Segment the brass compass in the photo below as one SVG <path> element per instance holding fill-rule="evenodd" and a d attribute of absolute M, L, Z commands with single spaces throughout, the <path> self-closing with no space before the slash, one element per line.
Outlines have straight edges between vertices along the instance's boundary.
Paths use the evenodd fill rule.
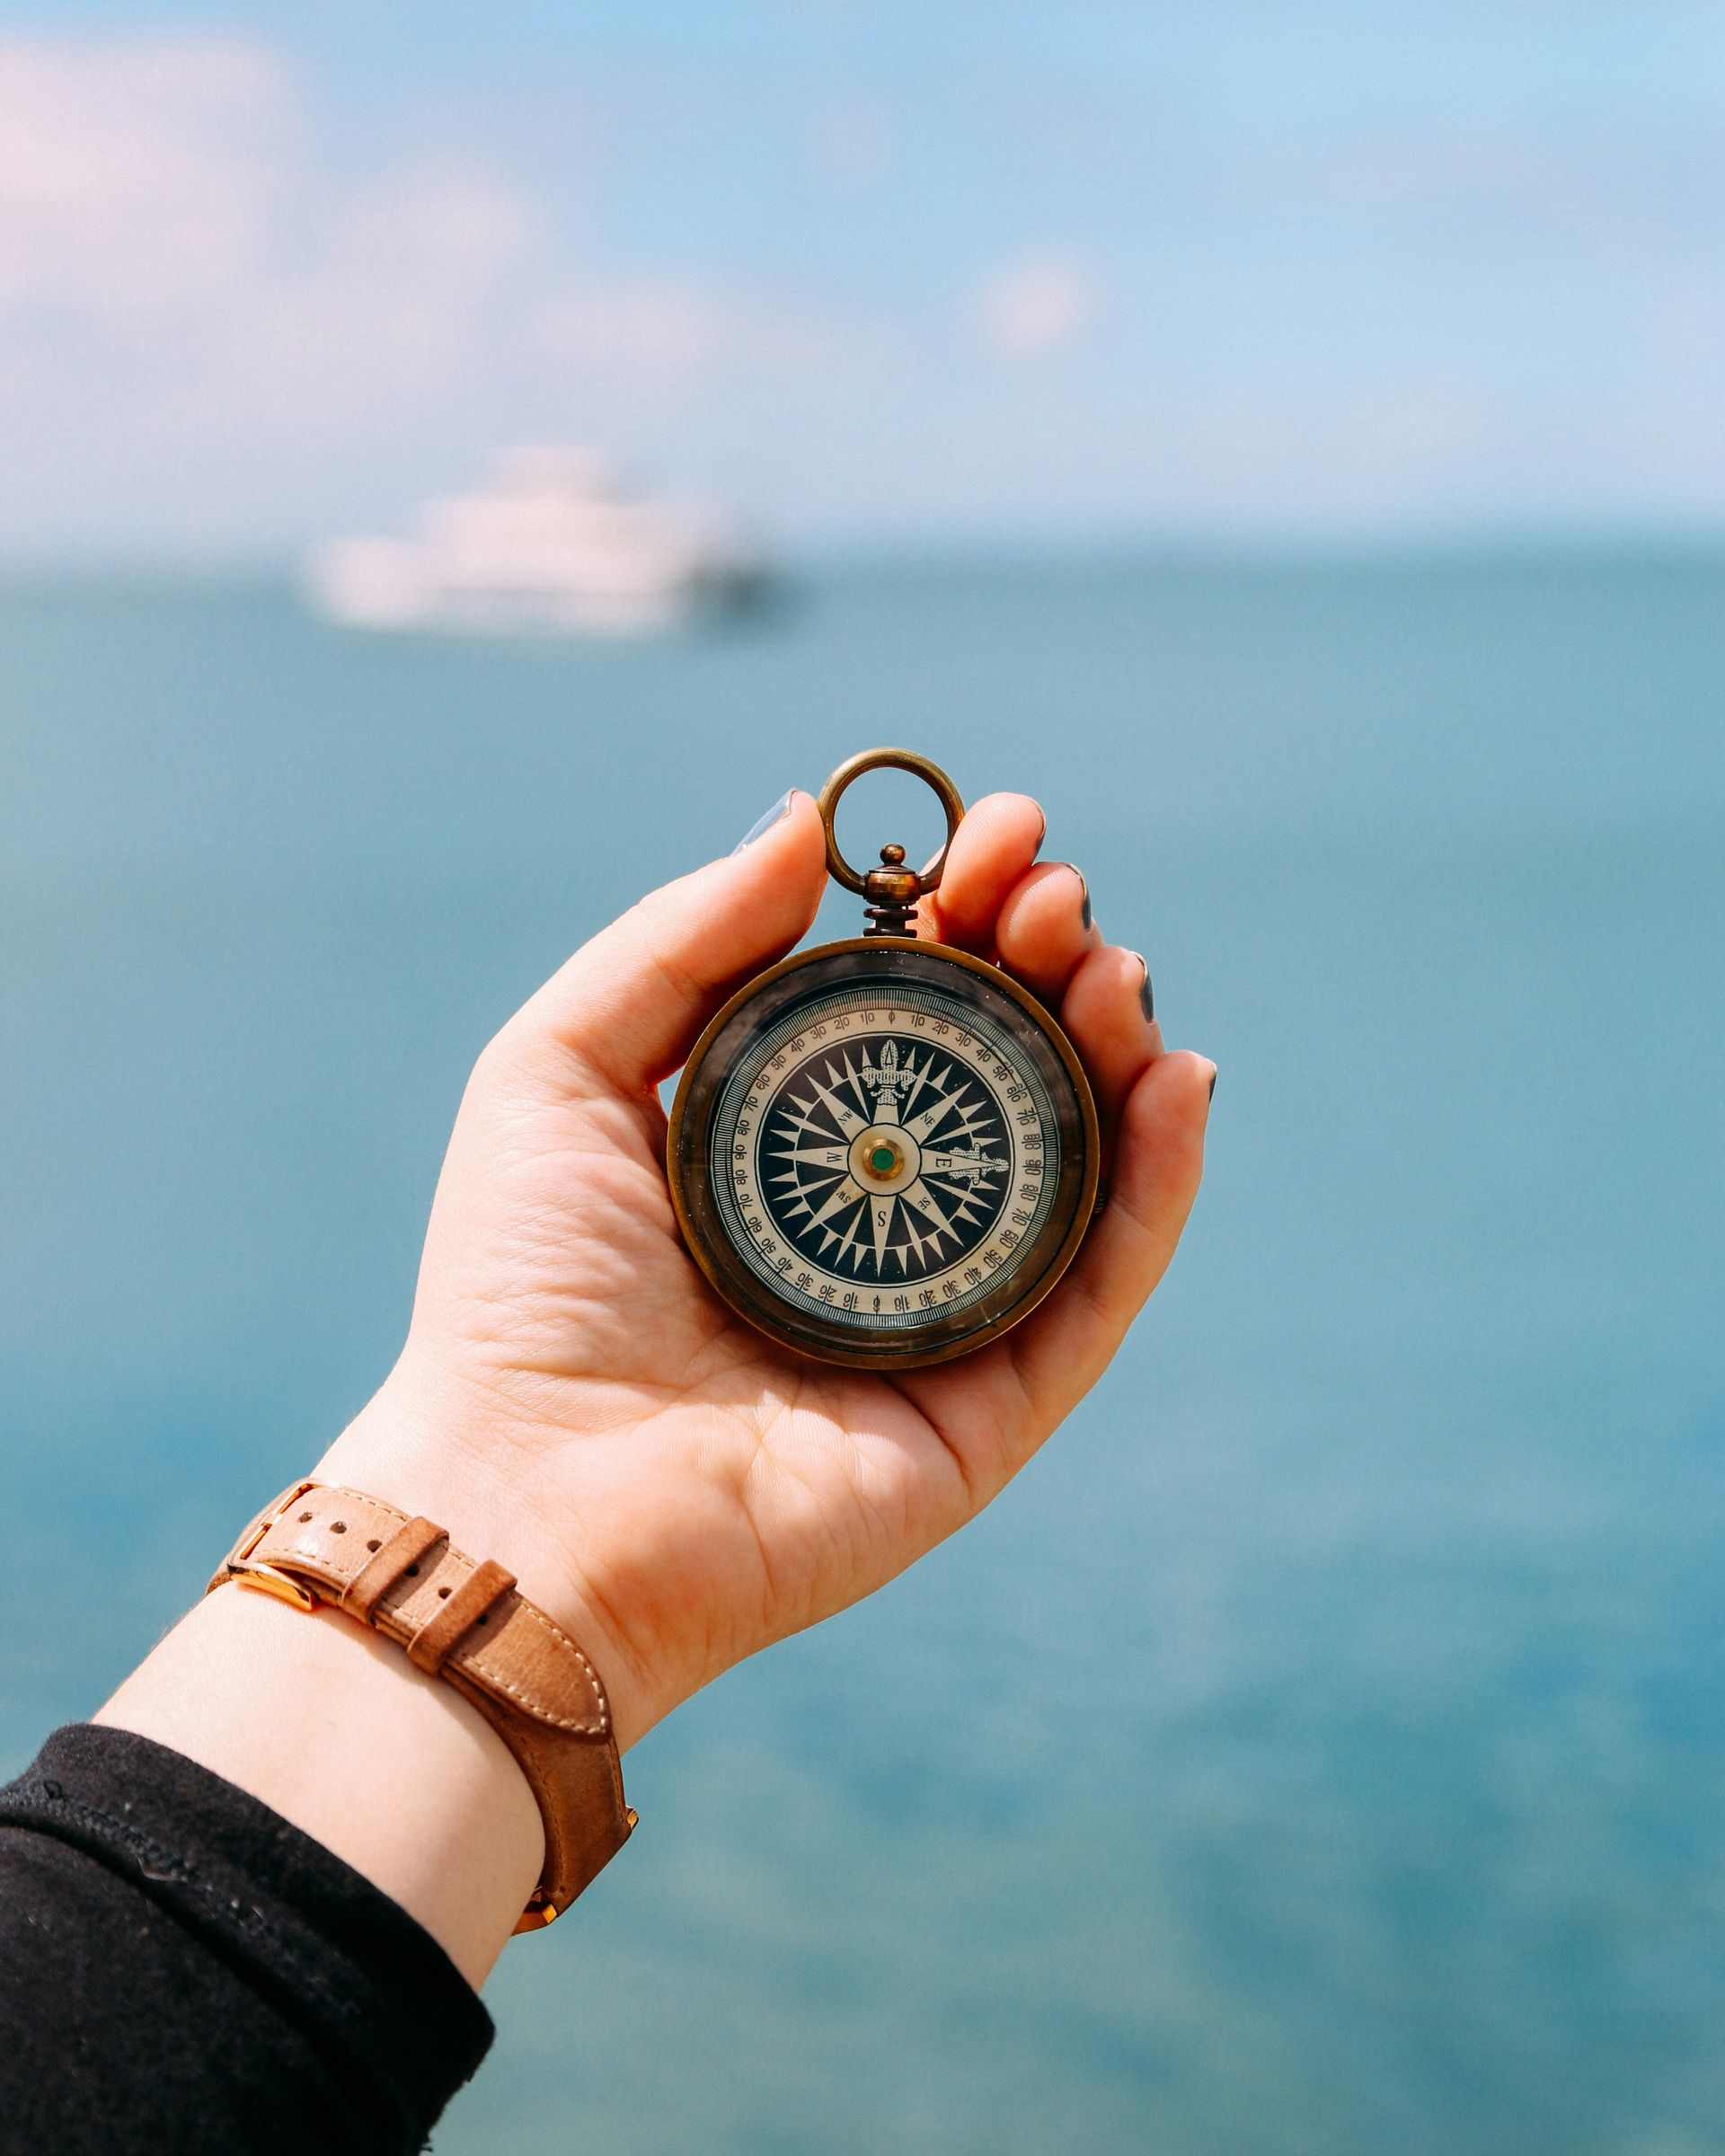
<path fill-rule="evenodd" d="M 1094 1204 L 1099 1170 L 1098 1125 L 1091 1090 L 1078 1057 L 1051 1013 L 997 966 L 916 934 L 916 901 L 938 887 L 964 805 L 947 774 L 916 753 L 882 747 L 851 757 L 830 776 L 818 797 L 831 876 L 865 901 L 866 933 L 796 954 L 761 974 L 726 1003 L 702 1034 L 681 1076 L 670 1121 L 667 1162 L 674 1206 L 686 1244 L 714 1289 L 741 1316 L 779 1344 L 828 1364 L 880 1370 L 923 1367 L 977 1350 L 1026 1316 L 1054 1287 L 1078 1250 Z M 833 823 L 839 797 L 862 773 L 886 765 L 916 773 L 934 790 L 946 813 L 946 844 L 924 870 L 907 869 L 902 845 L 881 846 L 880 866 L 860 874 L 842 856 Z"/>

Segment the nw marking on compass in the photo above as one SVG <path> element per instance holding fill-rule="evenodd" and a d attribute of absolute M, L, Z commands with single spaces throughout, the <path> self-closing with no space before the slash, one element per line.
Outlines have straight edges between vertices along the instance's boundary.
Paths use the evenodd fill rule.
<path fill-rule="evenodd" d="M 921 1056 L 888 1039 L 874 1062 L 843 1050 L 802 1073 L 774 1111 L 779 1123 L 765 1151 L 783 1167 L 765 1178 L 784 1231 L 814 1246 L 817 1261 L 856 1277 L 868 1260 L 878 1281 L 894 1260 L 903 1278 L 952 1261 L 978 1240 L 1010 1162 L 990 1124 L 998 1125 L 999 1109 L 975 1078 L 928 1047 Z"/>

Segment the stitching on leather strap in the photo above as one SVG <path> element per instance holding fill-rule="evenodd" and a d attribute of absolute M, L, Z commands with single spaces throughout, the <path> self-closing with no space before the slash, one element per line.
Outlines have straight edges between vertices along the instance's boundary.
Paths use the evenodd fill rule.
<path fill-rule="evenodd" d="M 406 1643 L 407 1654 L 416 1666 L 430 1674 L 438 1674 L 447 1655 L 459 1640 L 505 1595 L 514 1591 L 516 1577 L 492 1559 L 482 1561 Z"/>
<path fill-rule="evenodd" d="M 446 1538 L 446 1530 L 419 1515 L 399 1527 L 369 1559 L 339 1598 L 339 1606 L 345 1612 L 368 1623 L 379 1601 L 412 1565 L 418 1561 L 435 1543 Z"/>

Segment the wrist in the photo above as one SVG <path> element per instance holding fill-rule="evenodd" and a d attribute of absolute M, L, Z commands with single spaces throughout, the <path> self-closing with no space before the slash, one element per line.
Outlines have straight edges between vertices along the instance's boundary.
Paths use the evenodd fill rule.
<path fill-rule="evenodd" d="M 546 1489 L 552 1454 L 568 1433 L 533 1425 L 488 1389 L 464 1383 L 409 1354 L 311 1471 L 315 1480 L 359 1489 L 402 1510 L 438 1521 L 462 1549 L 497 1559 L 515 1575 L 521 1594 L 545 1612 L 589 1656 L 606 1690 L 618 1752 L 624 1752 L 661 1716 L 641 1670 L 581 1561 L 562 1508 Z"/>

